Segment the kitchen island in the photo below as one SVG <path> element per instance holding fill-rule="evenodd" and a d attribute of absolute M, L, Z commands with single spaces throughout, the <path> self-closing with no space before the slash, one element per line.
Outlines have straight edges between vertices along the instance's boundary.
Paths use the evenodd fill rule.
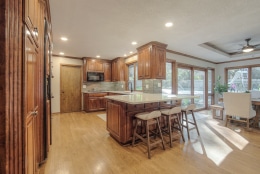
<path fill-rule="evenodd" d="M 106 112 L 107 118 L 107 129 L 112 137 L 117 140 L 121 144 L 126 144 L 132 141 L 133 125 L 136 123 L 134 118 L 135 114 L 142 112 L 149 112 L 155 110 L 174 107 L 175 106 L 181 106 L 181 100 L 187 98 L 195 98 L 195 96 L 180 95 L 164 94 L 155 94 L 141 93 L 139 94 L 128 95 L 124 95 L 104 96 L 107 100 L 107 108 Z"/>

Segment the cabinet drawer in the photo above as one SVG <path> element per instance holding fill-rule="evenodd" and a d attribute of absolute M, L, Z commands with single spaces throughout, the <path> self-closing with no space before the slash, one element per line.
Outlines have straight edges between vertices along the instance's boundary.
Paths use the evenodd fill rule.
<path fill-rule="evenodd" d="M 143 110 L 144 108 L 144 104 L 127 104 L 127 111 L 132 111 Z"/>
<path fill-rule="evenodd" d="M 153 102 L 155 103 L 145 103 L 144 105 L 145 109 L 155 108 L 159 108 L 159 103 L 157 102 Z"/>

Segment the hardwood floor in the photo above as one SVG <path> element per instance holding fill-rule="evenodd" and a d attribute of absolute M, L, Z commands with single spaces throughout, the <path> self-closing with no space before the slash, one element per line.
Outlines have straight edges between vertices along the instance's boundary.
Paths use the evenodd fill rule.
<path fill-rule="evenodd" d="M 237 126 L 232 124 L 229 128 L 224 127 L 223 121 L 212 119 L 210 111 L 195 112 L 200 133 L 200 138 L 195 129 L 191 131 L 191 140 L 188 141 L 186 132 L 184 130 L 185 144 L 180 137 L 173 144 L 173 148 L 169 148 L 169 144 L 166 145 L 166 151 L 162 150 L 160 145 L 151 151 L 151 160 L 148 159 L 145 146 L 139 143 L 134 148 L 130 145 L 126 146 L 121 146 L 110 136 L 106 130 L 106 122 L 95 115 L 105 113 L 99 112 L 88 113 L 82 112 L 58 114 L 53 114 L 52 119 L 53 144 L 51 146 L 47 162 L 40 168 L 39 174 L 140 174 L 158 174 L 189 173 L 232 174 L 247 173 L 249 174 L 260 173 L 260 131 L 257 129 L 244 130 L 244 125 Z"/>

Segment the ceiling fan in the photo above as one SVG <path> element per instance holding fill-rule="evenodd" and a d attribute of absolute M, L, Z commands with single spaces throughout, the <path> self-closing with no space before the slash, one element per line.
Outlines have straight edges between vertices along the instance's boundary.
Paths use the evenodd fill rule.
<path fill-rule="evenodd" d="M 245 53 L 253 51 L 259 46 L 260 46 L 260 44 L 254 45 L 250 45 L 249 42 L 251 39 L 252 38 L 248 38 L 244 40 L 247 42 L 245 43 L 247 44 L 242 47 L 242 52 L 246 52 Z"/>

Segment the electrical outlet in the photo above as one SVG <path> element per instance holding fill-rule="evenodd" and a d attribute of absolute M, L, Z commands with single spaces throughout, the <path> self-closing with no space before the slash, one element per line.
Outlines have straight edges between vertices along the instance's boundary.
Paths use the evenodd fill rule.
<path fill-rule="evenodd" d="M 86 87 L 86 85 L 83 85 L 84 90 Z"/>
<path fill-rule="evenodd" d="M 158 87 L 161 87 L 161 83 L 158 83 Z"/>
<path fill-rule="evenodd" d="M 146 86 L 147 90 L 149 87 L 148 83 Z"/>
<path fill-rule="evenodd" d="M 121 88 L 123 88 L 123 85 L 121 85 Z"/>

